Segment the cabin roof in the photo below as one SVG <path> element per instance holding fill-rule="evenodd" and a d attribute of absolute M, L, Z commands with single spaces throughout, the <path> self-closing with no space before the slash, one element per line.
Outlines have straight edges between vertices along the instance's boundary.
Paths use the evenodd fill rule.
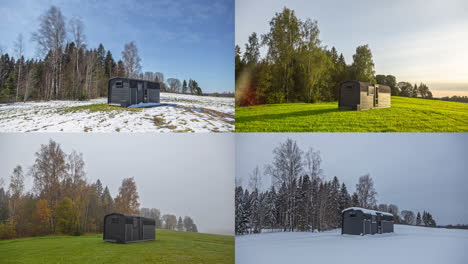
<path fill-rule="evenodd" d="M 156 83 L 158 82 L 145 80 L 141 79 L 137 79 L 124 77 L 112 77 L 114 78 L 110 78 L 109 81 L 112 80 L 116 79 L 127 80 L 139 81 L 148 82 Z"/>
<path fill-rule="evenodd" d="M 342 84 L 349 83 L 359 84 L 362 89 L 364 86 L 366 90 L 368 86 L 373 86 L 377 85 L 379 89 L 380 92 L 389 93 L 391 93 L 391 89 L 389 86 L 381 84 L 370 83 L 368 82 L 363 82 L 355 80 L 347 80 L 349 81 L 344 81 L 340 83 L 340 87 Z"/>
<path fill-rule="evenodd" d="M 372 210 L 358 207 L 349 207 L 351 208 L 347 208 L 343 210 L 342 209 L 342 213 L 346 212 L 347 211 L 360 211 L 364 213 L 364 214 L 377 215 L 377 213 L 384 215 L 391 216 L 393 216 L 393 214 L 386 212 Z"/>
<path fill-rule="evenodd" d="M 153 220 L 154 222 L 154 219 L 141 216 L 133 215 L 126 214 L 116 213 L 111 213 L 105 216 L 106 217 L 114 215 L 122 216 L 126 218 L 132 218 L 136 217 L 145 219 L 149 220 Z"/>

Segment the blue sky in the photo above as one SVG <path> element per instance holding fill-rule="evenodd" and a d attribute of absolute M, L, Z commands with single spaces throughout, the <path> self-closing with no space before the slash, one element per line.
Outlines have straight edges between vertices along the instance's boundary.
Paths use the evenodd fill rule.
<path fill-rule="evenodd" d="M 142 62 L 143 71 L 162 72 L 166 78 L 171 77 L 182 79 L 192 78 L 197 81 L 204 91 L 210 92 L 234 91 L 234 67 L 233 63 L 234 35 L 234 0 L 149 0 L 115 1 L 107 0 L 103 1 L 69 0 L 25 0 L 9 1 L 1 0 L 0 9 L 0 43 L 10 54 L 13 50 L 13 43 L 19 33 L 23 33 L 26 41 L 26 57 L 35 57 L 35 43 L 30 41 L 31 33 L 38 29 L 38 17 L 52 5 L 59 7 L 66 18 L 81 17 L 85 25 L 85 31 L 88 47 L 95 48 L 102 42 L 106 50 L 110 49 L 115 59 L 119 59 L 125 43 L 132 41 L 136 42 Z"/>
<path fill-rule="evenodd" d="M 468 0 L 414 0 L 410 1 L 398 0 L 387 1 L 361 0 L 346 1 L 342 0 L 236 0 L 236 43 L 243 48 L 250 34 L 255 31 L 259 34 L 265 34 L 269 29 L 269 22 L 276 12 L 281 12 L 285 6 L 294 10 L 299 18 L 304 19 L 309 18 L 318 20 L 319 29 L 321 30 L 320 37 L 324 45 L 337 47 L 338 51 L 343 53 L 348 64 L 352 62 L 352 57 L 358 45 L 369 44 L 373 54 L 376 73 L 394 74 L 399 81 L 422 82 L 428 83 L 431 89 L 444 90 L 468 91 Z"/>

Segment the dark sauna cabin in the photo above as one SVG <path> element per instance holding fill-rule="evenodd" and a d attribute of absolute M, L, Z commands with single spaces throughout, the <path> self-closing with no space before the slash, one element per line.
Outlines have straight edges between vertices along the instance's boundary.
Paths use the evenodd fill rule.
<path fill-rule="evenodd" d="M 124 244 L 134 242 L 148 241 L 155 240 L 155 221 L 154 219 L 137 216 L 121 214 L 119 213 L 112 213 L 104 216 L 104 228 L 103 237 L 104 241 Z"/>
<path fill-rule="evenodd" d="M 354 207 L 353 207 L 342 210 L 342 234 L 358 235 L 375 234 L 389 233 L 394 231 L 394 218 L 391 213 L 376 211 L 362 208 Z"/>
<path fill-rule="evenodd" d="M 364 110 L 376 108 L 387 108 L 391 106 L 391 89 L 389 86 L 378 84 L 373 84 L 364 82 L 354 81 L 346 81 L 341 83 L 339 91 L 339 108 L 346 110 Z"/>
<path fill-rule="evenodd" d="M 113 78 L 108 81 L 108 105 L 114 105 L 124 107 L 141 103 L 160 103 L 160 83 L 142 80 L 133 79 L 125 78 Z"/>

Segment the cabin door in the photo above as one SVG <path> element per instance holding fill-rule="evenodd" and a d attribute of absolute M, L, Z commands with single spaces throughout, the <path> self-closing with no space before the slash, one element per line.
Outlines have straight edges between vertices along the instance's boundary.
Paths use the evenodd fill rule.
<path fill-rule="evenodd" d="M 135 88 L 130 88 L 131 96 L 131 105 L 137 104 L 137 89 Z"/>
<path fill-rule="evenodd" d="M 377 87 L 375 87 L 374 103 L 374 107 L 377 107 L 378 106 L 379 92 L 379 88 Z"/>
<path fill-rule="evenodd" d="M 143 102 L 144 97 L 143 90 L 143 84 L 142 82 L 138 82 L 137 85 L 137 98 L 138 102 L 136 103 L 139 103 Z"/>

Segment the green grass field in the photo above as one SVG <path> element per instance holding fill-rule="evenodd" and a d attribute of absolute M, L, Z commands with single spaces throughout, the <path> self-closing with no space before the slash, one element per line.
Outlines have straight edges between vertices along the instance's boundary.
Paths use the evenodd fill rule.
<path fill-rule="evenodd" d="M 102 241 L 102 234 L 79 236 L 51 236 L 27 238 L 0 241 L 0 263 L 42 263 L 46 264 L 55 263 L 73 264 L 78 263 L 109 263 L 113 264 L 122 263 L 156 263 L 161 264 L 184 263 L 197 263 L 212 264 L 234 263 L 234 236 L 229 236 L 173 231 L 158 229 L 156 235 L 156 240 L 152 241 L 126 244 L 116 244 Z"/>
<path fill-rule="evenodd" d="M 468 103 L 461 103 L 401 97 L 392 97 L 392 108 L 376 109 L 362 111 L 353 111 L 339 110 L 337 102 L 309 104 L 305 103 L 298 103 L 263 105 L 248 107 L 236 107 L 236 132 L 468 132 Z"/>

